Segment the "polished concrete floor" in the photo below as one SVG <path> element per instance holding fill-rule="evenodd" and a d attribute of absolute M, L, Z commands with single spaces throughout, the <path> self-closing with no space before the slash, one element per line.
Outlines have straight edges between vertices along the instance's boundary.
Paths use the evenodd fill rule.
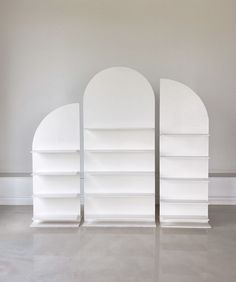
<path fill-rule="evenodd" d="M 151 228 L 88 228 L 83 227 L 79 229 L 33 229 L 29 227 L 32 215 L 32 208 L 28 206 L 0 206 L 0 282 L 11 282 L 43 281 L 52 282 L 70 282 L 74 281 L 83 282 L 142 282 L 161 281 L 170 282 L 200 282 L 204 281 L 225 282 L 236 282 L 236 206 L 210 206 L 210 217 L 213 228 L 209 230 L 186 230 Z"/>

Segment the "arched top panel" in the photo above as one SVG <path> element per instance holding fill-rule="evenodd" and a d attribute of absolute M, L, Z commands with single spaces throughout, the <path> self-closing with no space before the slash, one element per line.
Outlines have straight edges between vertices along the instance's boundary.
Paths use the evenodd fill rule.
<path fill-rule="evenodd" d="M 154 93 L 152 87 L 145 77 L 138 72 L 132 69 L 124 67 L 111 67 L 113 68 L 106 69 L 96 74 L 90 81 L 85 91 L 84 100 L 84 124 L 85 128 L 129 128 L 133 127 L 137 128 L 154 127 Z"/>
<path fill-rule="evenodd" d="M 204 134 L 208 134 L 209 130 L 209 123 L 207 111 L 202 101 L 199 97 L 195 92 L 185 85 L 176 81 L 171 80 L 167 79 L 160 79 L 160 130 L 161 134 L 182 133 Z"/>
<path fill-rule="evenodd" d="M 79 149 L 80 145 L 80 122 L 79 107 L 79 103 L 75 103 L 73 104 L 69 104 L 58 108 L 49 113 L 41 122 L 36 131 L 34 136 L 33 143 L 33 150 L 50 148 L 57 149 L 57 148 L 62 149 L 69 149 L 74 148 Z"/>

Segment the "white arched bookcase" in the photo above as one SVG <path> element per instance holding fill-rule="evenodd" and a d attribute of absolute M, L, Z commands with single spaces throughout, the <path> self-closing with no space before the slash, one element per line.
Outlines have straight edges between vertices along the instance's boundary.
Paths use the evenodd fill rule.
<path fill-rule="evenodd" d="M 155 226 L 155 116 L 154 111 L 155 107 L 153 90 L 148 81 L 138 72 L 129 68 L 121 67 L 113 67 L 100 72 L 93 77 L 86 88 L 84 98 L 84 144 L 85 156 L 84 205 L 84 215 L 85 225 L 114 226 Z"/>
<path fill-rule="evenodd" d="M 81 213 L 80 202 L 80 115 L 79 104 L 77 103 L 63 106 L 53 111 L 46 116 L 40 124 L 37 129 L 34 136 L 32 149 L 33 169 L 33 220 L 32 227 L 78 227 L 80 222 Z"/>
<path fill-rule="evenodd" d="M 209 151 L 208 147 L 209 143 L 209 121 L 207 112 L 203 103 L 197 95 L 188 87 L 181 83 L 171 80 L 165 79 L 161 79 L 160 84 L 160 223 L 162 227 L 203 228 L 209 228 L 208 209 L 208 167 Z"/>

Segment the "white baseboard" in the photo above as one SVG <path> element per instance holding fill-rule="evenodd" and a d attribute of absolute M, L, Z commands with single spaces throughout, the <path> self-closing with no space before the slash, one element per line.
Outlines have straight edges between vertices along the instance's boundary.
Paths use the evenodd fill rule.
<path fill-rule="evenodd" d="M 0 205 L 32 205 L 32 177 L 26 174 L 22 174 L 22 176 L 19 174 L 12 176 L 9 174 L 6 176 L 5 174 L 2 178 L 0 174 Z M 236 205 L 236 176 L 225 176 L 220 175 L 220 177 L 215 176 L 210 177 L 209 194 L 209 200 L 210 204 L 217 205 Z"/>
<path fill-rule="evenodd" d="M 0 205 L 31 205 L 33 204 L 32 197 L 1 197 L 0 200 Z"/>
<path fill-rule="evenodd" d="M 217 205 L 236 205 L 236 176 L 232 176 L 228 177 L 229 176 L 224 177 L 224 176 L 217 177 L 213 176 L 215 177 L 210 177 L 209 190 L 209 200 L 210 204 Z"/>
<path fill-rule="evenodd" d="M 236 205 L 236 196 L 228 197 L 217 196 L 215 197 L 210 196 L 209 199 L 210 205 Z"/>
<path fill-rule="evenodd" d="M 4 174 L 3 178 L 0 175 L 0 205 L 32 205 L 32 177 L 29 176 L 31 175 L 23 174 L 11 174 Z"/>

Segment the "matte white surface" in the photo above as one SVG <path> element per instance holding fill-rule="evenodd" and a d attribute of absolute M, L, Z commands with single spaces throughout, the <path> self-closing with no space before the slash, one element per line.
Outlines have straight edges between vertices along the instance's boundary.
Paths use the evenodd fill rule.
<path fill-rule="evenodd" d="M 95 200 L 94 198 L 85 196 L 85 221 L 91 215 L 97 216 L 100 220 L 99 216 L 114 216 L 125 219 L 126 217 L 135 219 L 143 217 L 141 215 L 148 216 L 154 216 L 155 212 L 155 196 L 149 196 L 141 197 L 133 196 L 133 198 L 127 197 L 115 197 L 117 196 L 107 198 L 105 197 L 97 197 Z"/>
<path fill-rule="evenodd" d="M 73 153 L 81 151 L 78 149 L 65 149 L 67 148 L 61 149 L 56 149 L 50 148 L 52 149 L 45 149 L 39 150 L 41 149 L 33 150 L 32 153 L 46 153 L 44 154 L 51 153 L 56 153 L 54 154 L 61 153 Z"/>
<path fill-rule="evenodd" d="M 80 215 L 80 199 L 73 198 L 69 199 L 65 197 L 64 199 L 49 199 L 47 198 L 43 199 L 35 197 L 34 198 L 34 217 L 37 217 L 36 218 L 41 214 L 47 214 L 51 216 L 51 217 L 56 216 L 60 217 L 61 214 L 68 215 L 72 214 L 79 215 Z"/>
<path fill-rule="evenodd" d="M 173 158 L 160 158 L 160 162 L 161 170 L 160 175 L 161 177 L 184 178 L 207 178 L 208 176 L 208 159 L 197 159 L 199 158 L 193 159 L 194 158 L 186 159 L 179 158 L 181 159 Z"/>
<path fill-rule="evenodd" d="M 40 193 L 70 193 L 79 193 L 80 191 L 80 175 L 77 175 L 73 176 L 69 176 L 71 177 L 65 176 L 55 177 L 47 176 L 42 177 L 40 176 L 36 177 L 38 176 L 33 177 L 33 183 L 34 187 L 40 187 Z"/>
<path fill-rule="evenodd" d="M 123 67 L 114 67 L 100 72 L 94 76 L 87 86 L 84 97 L 84 113 L 85 179 L 84 183 L 85 197 L 85 223 L 90 220 L 102 222 L 106 221 L 108 226 L 108 220 L 113 226 L 114 215 L 121 225 L 123 221 L 136 221 L 145 222 L 145 215 L 151 216 L 153 223 L 155 219 L 155 134 L 154 93 L 149 83 L 141 74 L 134 70 Z"/>
<path fill-rule="evenodd" d="M 102 153 L 96 152 L 98 153 L 89 152 L 85 151 L 85 172 L 90 170 L 93 171 L 154 171 L 154 161 L 155 157 L 154 152 L 142 152 L 128 153 L 130 152 L 124 153 L 123 152 L 117 153 Z"/>
<path fill-rule="evenodd" d="M 182 156 L 186 155 L 195 156 L 208 156 L 208 139 L 209 139 L 207 135 L 161 135 L 160 138 L 160 153 L 161 155 Z"/>
<path fill-rule="evenodd" d="M 208 181 L 206 181 L 208 177 L 209 133 L 209 124 L 208 115 L 205 106 L 197 95 L 188 87 L 178 82 L 167 79 L 161 79 L 160 86 L 160 221 L 162 227 L 181 227 L 192 228 L 209 227 L 209 224 L 202 225 L 201 217 L 208 218 Z M 188 218 L 188 223 L 181 224 L 186 217 Z M 168 223 L 163 219 L 168 215 Z"/>
<path fill-rule="evenodd" d="M 46 116 L 42 121 L 38 127 L 35 133 L 33 143 L 33 150 L 46 150 L 49 148 L 53 148 L 53 150 L 62 150 L 78 148 L 80 147 L 80 142 L 79 119 L 80 119 L 79 112 L 79 103 L 69 104 L 70 105 L 63 106 L 53 111 Z"/>
<path fill-rule="evenodd" d="M 88 193 L 141 193 L 144 191 L 147 193 L 155 193 L 155 182 L 154 175 L 147 175 L 138 173 L 135 177 L 131 177 L 128 175 L 121 174 L 119 175 L 97 175 L 94 177 L 93 175 L 87 174 L 85 179 L 86 191 Z"/>
<path fill-rule="evenodd" d="M 189 203 L 182 203 L 184 204 L 177 203 L 173 203 L 161 202 L 160 206 L 160 210 L 161 216 L 166 215 L 178 215 L 180 219 L 183 215 L 190 216 L 192 215 L 197 216 L 206 216 L 208 213 L 208 204 L 202 203 L 191 203 L 189 200 Z"/>
<path fill-rule="evenodd" d="M 167 79 L 160 79 L 160 90 L 161 94 L 160 99 L 160 133 L 194 133 L 209 134 L 209 129 L 208 115 L 204 105 L 200 98 L 187 86 L 179 82 Z"/>
<path fill-rule="evenodd" d="M 77 198 L 81 195 L 78 193 L 34 193 L 34 197 L 41 198 L 47 198 L 51 199 L 49 198 L 55 199 L 60 198 L 58 199 L 69 198 Z"/>
<path fill-rule="evenodd" d="M 33 164 L 33 171 L 38 171 L 42 170 L 47 171 L 77 171 L 75 170 L 80 171 L 80 154 L 76 152 L 72 153 L 61 153 L 59 152 L 55 154 L 50 154 L 38 153 L 34 154 L 33 159 L 34 159 Z"/>
<path fill-rule="evenodd" d="M 57 222 L 58 223 L 53 222 L 55 223 L 45 222 L 33 222 L 30 227 L 37 228 L 77 228 L 79 227 L 79 223 L 73 223 L 67 222 L 63 223 Z"/>
<path fill-rule="evenodd" d="M 155 127 L 154 112 L 154 94 L 151 86 L 145 77 L 138 72 L 132 69 L 124 67 L 113 67 L 102 71 L 95 75 L 86 87 L 84 98 L 84 124 L 85 128 L 123 128 L 146 128 Z"/>
<path fill-rule="evenodd" d="M 209 229 L 212 227 L 208 224 L 210 223 L 193 222 L 173 222 L 171 223 L 161 222 L 161 225 L 159 225 L 163 228 L 178 228 L 189 229 L 187 228 L 194 229 L 192 228 L 199 229 Z"/>
<path fill-rule="evenodd" d="M 193 199 L 191 200 L 198 199 L 207 200 L 208 198 L 208 182 L 204 181 L 201 182 L 197 181 L 177 181 L 165 180 L 161 180 L 161 184 L 160 195 L 161 198 L 176 199 Z"/>
<path fill-rule="evenodd" d="M 149 129 L 145 130 L 145 129 L 136 130 L 132 129 L 108 130 L 90 130 L 86 129 L 84 133 L 86 141 L 86 151 L 91 149 L 95 150 L 102 149 L 107 150 L 111 149 L 122 150 L 138 150 L 145 149 L 151 150 L 156 146 L 154 145 L 155 139 L 155 133 L 154 129 Z"/>
<path fill-rule="evenodd" d="M 192 223 L 197 222 L 201 223 L 205 223 L 209 221 L 208 217 L 204 216 L 199 216 L 201 215 L 196 216 L 190 215 L 184 216 L 182 215 L 181 217 L 173 215 L 167 216 L 163 215 L 161 218 L 161 222 L 172 223 L 185 222 Z"/>
<path fill-rule="evenodd" d="M 43 214 L 38 214 L 37 216 L 33 218 L 36 221 L 44 221 L 51 222 L 55 221 L 59 222 L 68 221 L 78 221 L 80 220 L 80 216 L 78 216 L 78 214 L 67 213 L 63 214 L 59 214 L 41 213 Z"/>

